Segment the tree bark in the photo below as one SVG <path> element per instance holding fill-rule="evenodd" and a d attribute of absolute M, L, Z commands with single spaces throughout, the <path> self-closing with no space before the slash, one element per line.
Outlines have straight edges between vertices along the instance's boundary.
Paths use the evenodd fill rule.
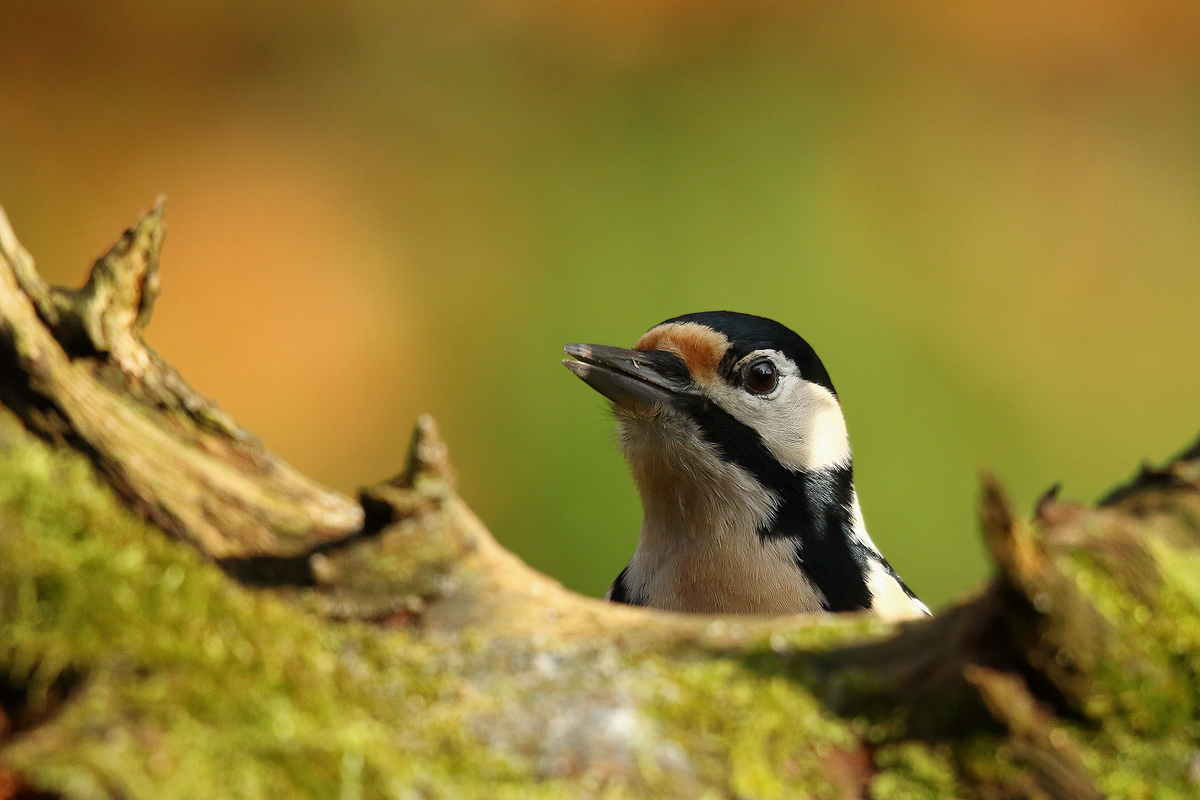
<path fill-rule="evenodd" d="M 340 797 L 1019 798 L 1190 797 L 1200 791 L 1200 443 L 1160 469 L 1147 469 L 1092 508 L 1045 496 L 1031 521 L 1015 516 L 996 481 L 984 479 L 980 518 L 996 575 L 971 598 L 924 620 L 894 626 L 860 615 L 765 618 L 678 615 L 605 603 L 571 593 L 501 548 L 456 494 L 448 455 L 431 418 L 419 420 L 405 471 L 351 500 L 292 470 L 192 388 L 141 340 L 159 287 L 157 270 L 164 229 L 160 202 L 96 264 L 84 289 L 48 288 L 0 212 L 0 669 L 0 798 Z"/>

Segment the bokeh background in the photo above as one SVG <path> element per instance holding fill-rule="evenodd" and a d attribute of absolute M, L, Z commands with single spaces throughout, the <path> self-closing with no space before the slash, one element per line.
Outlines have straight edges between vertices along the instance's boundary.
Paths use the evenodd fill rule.
<path fill-rule="evenodd" d="M 1092 0 L 1088 3 L 710 0 L 326 0 L 245 3 L 228 0 L 0 1 L 0 202 L 49 279 L 71 284 L 161 192 L 170 197 L 162 295 L 148 338 L 196 386 L 303 471 L 346 492 L 398 471 L 415 415 L 434 412 L 450 444 L 464 495 L 505 545 L 574 589 L 600 595 L 632 551 L 641 514 L 601 399 L 558 365 L 563 342 L 632 343 L 647 327 L 679 313 L 725 308 L 776 317 L 810 339 L 827 364 L 844 399 L 868 528 L 899 571 L 932 604 L 945 604 L 987 573 L 973 514 L 979 469 L 997 472 L 1025 512 L 1049 485 L 1062 480 L 1066 495 L 1090 501 L 1145 459 L 1162 460 L 1196 437 L 1200 410 L 1200 5 L 1163 0 Z"/>

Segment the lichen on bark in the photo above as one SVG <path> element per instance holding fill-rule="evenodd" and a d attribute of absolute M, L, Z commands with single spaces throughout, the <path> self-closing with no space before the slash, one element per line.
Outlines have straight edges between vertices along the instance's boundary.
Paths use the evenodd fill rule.
<path fill-rule="evenodd" d="M 860 616 L 745 618 L 678 615 L 607 604 L 570 593 L 500 547 L 456 494 L 450 461 L 431 419 L 420 420 L 406 470 L 351 500 L 294 473 L 198 394 L 140 340 L 152 307 L 163 229 L 161 204 L 120 240 L 80 291 L 47 288 L 0 216 L 0 575 L 0 799 L 44 792 L 69 798 L 280 797 L 1078 798 L 1195 796 L 1200 782 L 1200 444 L 1161 469 L 1147 469 L 1093 508 L 1046 497 L 1029 521 L 1014 513 L 995 480 L 985 481 L 980 519 L 997 575 L 973 597 L 922 621 L 897 626 Z"/>

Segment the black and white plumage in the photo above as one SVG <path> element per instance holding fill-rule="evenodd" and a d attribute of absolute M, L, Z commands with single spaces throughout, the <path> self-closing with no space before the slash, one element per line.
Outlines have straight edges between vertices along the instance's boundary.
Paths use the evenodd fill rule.
<path fill-rule="evenodd" d="M 789 328 L 765 318 L 724 311 L 691 314 L 667 320 L 646 333 L 632 350 L 597 345 L 567 344 L 564 365 L 611 401 L 621 428 L 620 440 L 642 500 L 644 518 L 636 551 L 605 597 L 620 602 L 686 612 L 774 614 L 870 610 L 887 619 L 907 619 L 929 613 L 877 550 L 866 531 L 853 482 L 852 462 L 845 422 L 830 376 L 811 347 Z"/>

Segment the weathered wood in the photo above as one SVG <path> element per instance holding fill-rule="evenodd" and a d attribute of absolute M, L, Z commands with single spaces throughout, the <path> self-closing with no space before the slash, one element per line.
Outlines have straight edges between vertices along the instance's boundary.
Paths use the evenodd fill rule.
<path fill-rule="evenodd" d="M 447 452 L 431 419 L 420 420 L 405 472 L 350 501 L 294 473 L 193 390 L 140 339 L 155 296 L 162 230 L 161 203 L 100 260 L 82 291 L 51 289 L 0 218 L 0 400 L 0 535 L 0 799 L 37 789 L 68 797 L 737 797 L 1009 798 L 1188 797 L 1200 787 L 1200 443 L 1161 469 L 1147 469 L 1093 509 L 1047 495 L 1030 521 L 1016 515 L 994 479 L 984 481 L 980 520 L 997 576 L 974 597 L 925 620 L 894 626 L 861 616 L 758 618 L 678 615 L 599 602 L 567 591 L 499 546 L 456 494 Z"/>
<path fill-rule="evenodd" d="M 362 509 L 350 499 L 319 485 L 289 467 L 184 382 L 141 338 L 159 289 L 158 260 L 165 232 L 161 201 L 97 263 L 82 290 L 51 289 L 43 283 L 0 210 L 0 337 L 5 341 L 0 397 L 32 429 L 49 436 L 65 438 L 87 452 L 121 495 L 165 530 L 190 541 L 215 558 L 300 553 L 328 540 L 341 538 L 361 528 Z"/>

